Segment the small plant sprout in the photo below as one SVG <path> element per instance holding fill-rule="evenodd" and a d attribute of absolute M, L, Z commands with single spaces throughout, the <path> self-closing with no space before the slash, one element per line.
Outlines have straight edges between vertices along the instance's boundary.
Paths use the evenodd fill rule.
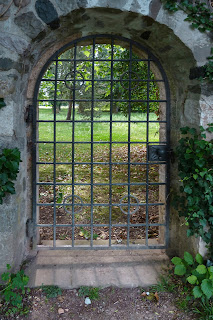
<path fill-rule="evenodd" d="M 58 297 L 57 296 L 62 294 L 62 290 L 57 286 L 51 285 L 44 285 L 42 284 L 41 288 L 43 293 L 47 296 L 45 297 L 49 299 L 50 298 Z"/>

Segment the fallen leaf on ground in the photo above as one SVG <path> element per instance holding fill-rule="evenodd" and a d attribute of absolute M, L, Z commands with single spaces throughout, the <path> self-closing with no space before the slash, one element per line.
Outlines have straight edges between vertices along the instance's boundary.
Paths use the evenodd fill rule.
<path fill-rule="evenodd" d="M 157 292 L 156 291 L 154 295 L 156 299 L 158 301 L 159 301 L 159 297 Z"/>
<path fill-rule="evenodd" d="M 58 314 L 63 314 L 64 313 L 64 309 L 60 308 L 58 310 Z"/>

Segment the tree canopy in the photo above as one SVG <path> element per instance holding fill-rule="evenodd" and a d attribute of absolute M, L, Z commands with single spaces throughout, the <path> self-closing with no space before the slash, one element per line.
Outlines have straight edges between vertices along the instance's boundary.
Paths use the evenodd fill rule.
<path fill-rule="evenodd" d="M 159 100 L 159 89 L 154 79 L 154 73 L 148 71 L 148 62 L 144 59 L 140 58 L 133 52 L 130 58 L 130 50 L 117 45 L 112 46 L 108 44 L 96 44 L 94 53 L 92 45 L 76 46 L 76 53 L 74 53 L 74 47 L 66 51 L 59 56 L 58 60 L 51 63 L 44 75 L 40 85 L 39 99 L 44 100 L 53 100 L 47 103 L 54 106 L 54 99 L 56 99 L 56 108 L 59 113 L 61 105 L 69 107 L 67 119 L 70 119 L 73 102 L 83 116 L 90 116 L 91 103 L 92 99 L 95 112 L 106 111 L 110 111 L 110 103 L 111 103 L 112 112 L 121 112 L 127 116 L 129 108 L 133 111 L 147 112 L 147 100 Z M 159 103 L 150 101 L 149 104 L 149 112 L 158 112 Z M 69 102 L 60 100 L 70 100 Z M 56 63 L 57 65 L 57 75 L 56 72 Z M 145 100 L 143 101 L 135 101 L 137 100 Z"/>

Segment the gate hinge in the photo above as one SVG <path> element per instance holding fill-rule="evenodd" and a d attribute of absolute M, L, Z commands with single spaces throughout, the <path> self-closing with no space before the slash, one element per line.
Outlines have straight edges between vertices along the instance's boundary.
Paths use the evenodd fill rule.
<path fill-rule="evenodd" d="M 28 238 L 32 238 L 34 233 L 34 226 L 33 221 L 32 219 L 28 219 L 26 222 L 26 234 Z"/>
<path fill-rule="evenodd" d="M 25 110 L 24 116 L 25 122 L 29 124 L 30 123 L 32 123 L 33 119 L 33 107 L 32 105 L 28 105 Z"/>

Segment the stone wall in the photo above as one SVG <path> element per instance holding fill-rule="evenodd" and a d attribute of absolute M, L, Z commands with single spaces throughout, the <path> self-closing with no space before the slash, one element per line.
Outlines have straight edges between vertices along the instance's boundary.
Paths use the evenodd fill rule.
<path fill-rule="evenodd" d="M 0 208 L 0 273 L 8 263 L 18 267 L 31 248 L 26 232 L 26 223 L 32 214 L 32 189 L 31 167 L 32 163 L 31 154 L 31 124 L 26 122 L 28 106 L 32 104 L 32 99 L 36 80 L 42 67 L 51 55 L 63 45 L 73 39 L 92 34 L 117 34 L 135 40 L 150 49 L 160 61 L 168 77 L 171 93 L 171 145 L 173 149 L 179 138 L 179 128 L 186 125 L 197 127 L 201 125 L 206 126 L 208 122 L 213 122 L 212 107 L 213 103 L 212 92 L 213 86 L 206 83 L 200 83 L 196 78 L 200 71 L 199 67 L 206 63 L 206 58 L 210 53 L 210 49 L 213 44 L 210 35 L 191 29 L 188 23 L 184 21 L 185 16 L 181 11 L 171 15 L 164 11 L 159 0 L 147 0 L 143 1 L 133 0 L 50 0 L 15 0 L 3 16 L 2 14 L 7 8 L 7 1 L 0 0 L 0 98 L 4 98 L 7 107 L 0 109 L 0 149 L 18 147 L 21 152 L 21 160 L 20 171 L 16 184 L 16 194 L 7 196 Z M 171 209 L 170 220 L 170 252 L 181 253 L 189 244 L 192 251 L 199 249 L 196 241 L 186 241 L 185 229 L 180 225 L 182 224 L 175 211 Z M 171 170 L 171 185 L 174 190 L 178 182 L 176 164 L 173 164 Z"/>

